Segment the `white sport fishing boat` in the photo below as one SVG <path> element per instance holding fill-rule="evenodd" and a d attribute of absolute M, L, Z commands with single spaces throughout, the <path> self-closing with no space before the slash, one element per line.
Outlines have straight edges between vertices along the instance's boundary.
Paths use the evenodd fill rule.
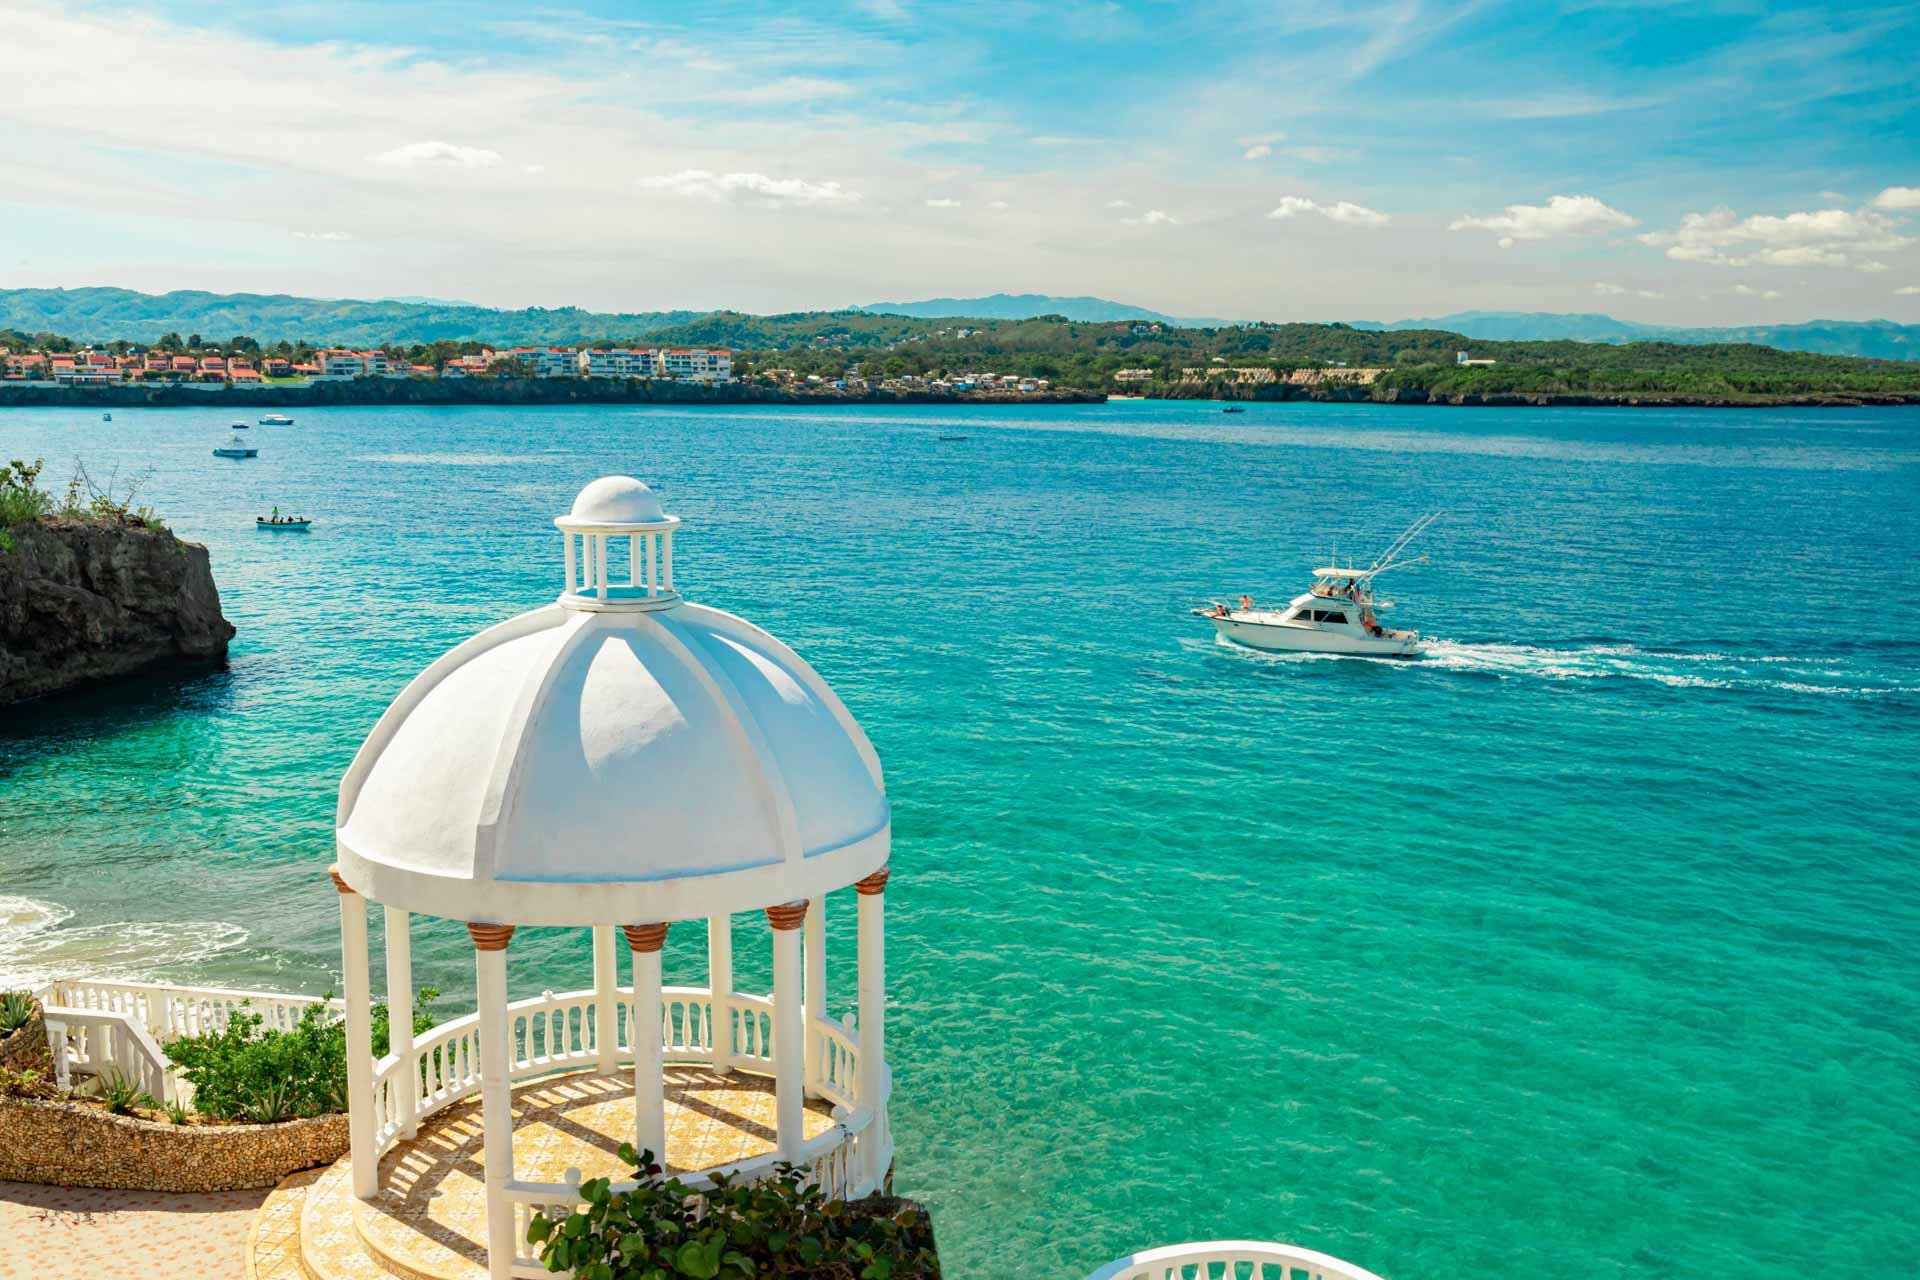
<path fill-rule="evenodd" d="M 1220 636 L 1251 648 L 1276 652 L 1307 652 L 1370 657 L 1415 658 L 1424 652 L 1418 631 L 1385 628 L 1376 614 L 1393 603 L 1376 597 L 1373 580 L 1390 569 L 1424 561 L 1426 557 L 1405 558 L 1406 547 L 1436 519 L 1439 512 L 1421 516 L 1366 568 L 1332 566 L 1316 568 L 1310 590 L 1279 607 L 1260 605 L 1244 594 L 1237 605 L 1217 601 L 1191 612 L 1210 621 Z"/>

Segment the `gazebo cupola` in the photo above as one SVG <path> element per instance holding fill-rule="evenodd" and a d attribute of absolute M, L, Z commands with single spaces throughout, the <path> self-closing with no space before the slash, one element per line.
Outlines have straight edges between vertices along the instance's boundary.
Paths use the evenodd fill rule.
<path fill-rule="evenodd" d="M 618 476 L 599 478 L 580 492 L 568 513 L 553 520 L 565 537 L 565 590 L 560 603 L 573 608 L 663 608 L 679 600 L 673 589 L 673 534 L 680 520 L 665 513 L 656 494 L 647 485 L 631 477 Z M 619 585 L 611 582 L 610 543 L 626 543 L 627 581 Z"/>
<path fill-rule="evenodd" d="M 524 1250 L 524 1223 L 536 1208 L 571 1200 L 570 1187 L 516 1176 L 510 1094 L 515 1081 L 567 1071 L 632 1071 L 635 1144 L 671 1159 L 662 1079 L 665 1064 L 690 1062 L 772 1078 L 776 1117 L 774 1150 L 744 1163 L 745 1177 L 787 1160 L 808 1165 L 831 1194 L 862 1194 L 884 1183 L 892 1156 L 886 1118 L 883 917 L 891 822 L 879 762 L 865 734 L 823 680 L 785 644 L 739 617 L 684 601 L 673 588 L 673 539 L 679 522 L 638 479 L 596 479 L 555 522 L 565 541 L 565 589 L 556 602 L 488 628 L 436 660 L 409 683 L 374 727 L 342 781 L 336 833 L 347 1012 L 353 1185 L 363 1201 L 378 1194 L 380 1156 L 413 1135 L 421 1119 L 478 1088 L 482 1098 L 490 1276 L 541 1271 Z M 413 1041 L 409 922 L 412 912 L 463 921 L 475 946 L 478 1009 Z M 507 954 L 518 926 L 590 928 L 594 958 L 592 988 L 507 1005 Z M 852 887 L 858 904 L 858 1024 L 827 1017 L 823 899 Z M 731 915 L 761 910 L 772 929 L 774 992 L 765 998 L 733 989 Z M 385 906 L 393 1052 L 372 1059 L 366 905 Z M 706 921 L 709 987 L 662 989 L 660 954 L 669 924 Z M 808 1137 L 803 1106 L 832 1104 L 832 1127 Z M 632 987 L 617 986 L 616 936 L 633 951 Z"/>

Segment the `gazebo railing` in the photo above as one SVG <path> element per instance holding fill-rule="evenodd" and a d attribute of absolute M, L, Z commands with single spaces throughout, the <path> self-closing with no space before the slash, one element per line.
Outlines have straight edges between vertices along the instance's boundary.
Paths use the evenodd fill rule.
<path fill-rule="evenodd" d="M 1286 1244 L 1249 1241 L 1213 1241 L 1175 1245 L 1143 1251 L 1113 1261 L 1092 1274 L 1086 1280 L 1381 1280 L 1373 1273 L 1332 1256 Z"/>
<path fill-rule="evenodd" d="M 410 1070 L 417 1080 L 413 1124 L 471 1095 L 480 1086 L 478 1014 L 471 1014 L 432 1028 L 417 1039 L 404 1062 L 391 1053 L 374 1064 L 373 1106 L 376 1154 L 384 1155 L 409 1127 L 400 1085 Z M 591 991 L 544 994 L 508 1005 L 510 1079 L 516 1082 L 549 1074 L 592 1067 L 599 1061 L 597 995 Z M 858 1043 L 851 1017 L 839 1024 L 817 1018 L 806 1030 L 815 1052 L 807 1055 L 806 1090 L 851 1116 L 862 1111 L 858 1094 Z M 660 1031 L 664 1060 L 670 1063 L 717 1063 L 712 994 L 704 988 L 670 987 L 664 989 Z M 735 992 L 729 1000 L 732 1044 L 725 1057 L 730 1068 L 771 1076 L 774 1066 L 772 998 Z M 632 1063 L 630 1007 L 624 996 L 618 1001 L 616 1061 Z"/>

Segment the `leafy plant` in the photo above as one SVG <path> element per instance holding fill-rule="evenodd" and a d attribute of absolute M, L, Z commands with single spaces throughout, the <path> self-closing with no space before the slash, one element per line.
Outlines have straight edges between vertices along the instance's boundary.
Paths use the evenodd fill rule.
<path fill-rule="evenodd" d="M 0 470 L 0 528 L 32 520 L 49 513 L 53 507 L 53 496 L 38 486 L 38 478 L 43 468 L 43 461 L 38 459 L 30 463 L 15 458 Z"/>
<path fill-rule="evenodd" d="M 21 991 L 10 991 L 0 995 L 0 1039 L 8 1036 L 28 1024 L 36 1012 L 36 1003 L 29 993 Z"/>
<path fill-rule="evenodd" d="M 806 1185 L 802 1169 L 783 1163 L 770 1178 L 742 1184 L 718 1174 L 714 1191 L 698 1196 L 677 1179 L 666 1179 L 652 1155 L 623 1145 L 620 1159 L 636 1167 L 637 1187 L 616 1193 L 605 1177 L 584 1182 L 578 1190 L 584 1206 L 577 1211 L 535 1214 L 527 1235 L 550 1272 L 572 1271 L 580 1280 L 745 1280 L 764 1277 L 806 1277 L 810 1280 L 938 1280 L 939 1264 L 923 1214 L 909 1205 L 890 1213 L 824 1197 L 817 1186 Z"/>
<path fill-rule="evenodd" d="M 177 1126 L 183 1126 L 189 1123 L 189 1111 L 180 1101 L 175 1100 L 164 1103 L 163 1108 L 170 1122 Z"/>
<path fill-rule="evenodd" d="M 158 1108 L 158 1102 L 135 1083 L 117 1071 L 107 1073 L 100 1078 L 100 1099 L 113 1115 L 132 1115 L 136 1109 L 152 1110 Z"/>
<path fill-rule="evenodd" d="M 347 1090 L 345 1027 L 326 1005 L 309 1006 L 292 1029 L 265 1028 L 263 1016 L 244 1007 L 232 1015 L 223 1028 L 177 1039 L 164 1046 L 168 1057 L 194 1087 L 194 1110 L 217 1119 L 269 1123 L 345 1111 Z M 390 1048 L 390 1014 L 384 1002 L 372 1008 L 372 1052 L 377 1059 Z M 439 992 L 425 987 L 417 995 L 414 1022 L 417 1035 L 435 1025 L 429 1007 Z"/>
<path fill-rule="evenodd" d="M 34 1099 L 54 1099 L 61 1095 L 60 1089 L 39 1070 L 15 1070 L 0 1066 L 0 1096 Z"/>

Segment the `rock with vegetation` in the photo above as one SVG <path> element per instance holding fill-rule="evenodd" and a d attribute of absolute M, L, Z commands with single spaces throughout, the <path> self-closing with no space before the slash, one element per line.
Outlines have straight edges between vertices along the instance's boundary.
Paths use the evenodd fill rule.
<path fill-rule="evenodd" d="M 235 628 L 224 618 L 205 546 L 180 541 L 148 509 L 94 489 L 81 474 L 61 502 L 38 486 L 40 464 L 15 461 L 0 472 L 0 705 L 102 683 L 142 672 L 223 662 Z"/>

